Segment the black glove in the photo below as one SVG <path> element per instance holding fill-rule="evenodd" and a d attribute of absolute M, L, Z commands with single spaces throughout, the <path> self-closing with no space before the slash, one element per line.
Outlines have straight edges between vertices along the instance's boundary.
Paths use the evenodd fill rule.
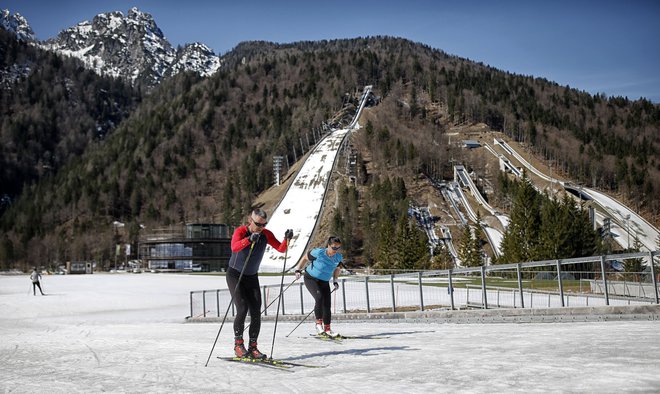
<path fill-rule="evenodd" d="M 260 237 L 260 233 L 252 233 L 249 238 L 250 242 L 253 243 L 257 242 L 258 241 Z"/>
<path fill-rule="evenodd" d="M 302 276 L 302 270 L 298 269 L 299 270 L 295 270 L 295 274 L 297 280 L 298 278 L 299 280 L 300 276 Z"/>
<path fill-rule="evenodd" d="M 291 240 L 293 237 L 293 233 L 292 229 L 289 229 L 285 231 L 284 239 Z"/>
<path fill-rule="evenodd" d="M 340 287 L 339 286 L 338 282 L 334 281 L 333 283 L 335 291 L 336 290 Z"/>

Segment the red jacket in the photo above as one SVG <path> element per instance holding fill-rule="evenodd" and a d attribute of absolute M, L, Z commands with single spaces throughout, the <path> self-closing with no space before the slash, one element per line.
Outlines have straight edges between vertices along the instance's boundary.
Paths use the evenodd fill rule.
<path fill-rule="evenodd" d="M 229 267 L 245 274 L 243 275 L 252 275 L 257 274 L 267 245 L 269 245 L 279 252 L 283 253 L 287 248 L 287 239 L 282 242 L 278 241 L 269 229 L 263 229 L 259 238 L 252 247 L 249 238 L 251 234 L 247 225 L 237 227 L 231 239 L 231 247 L 232 253 L 229 263 Z M 249 259 L 244 271 L 243 268 L 249 255 Z"/>

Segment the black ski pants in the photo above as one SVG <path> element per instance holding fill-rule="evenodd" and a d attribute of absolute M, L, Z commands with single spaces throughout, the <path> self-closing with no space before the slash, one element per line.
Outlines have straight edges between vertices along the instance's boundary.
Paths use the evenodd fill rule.
<path fill-rule="evenodd" d="M 324 324 L 331 324 L 331 305 L 330 286 L 328 281 L 324 281 L 313 277 L 306 272 L 304 273 L 304 284 L 315 300 L 315 304 L 314 311 L 316 320 L 322 319 Z"/>
<path fill-rule="evenodd" d="M 232 268 L 228 268 L 226 278 L 228 287 L 233 298 L 233 302 L 236 307 L 236 315 L 234 321 L 234 336 L 242 338 L 245 324 L 245 321 L 248 311 L 250 314 L 249 340 L 256 341 L 260 333 L 261 319 L 261 304 L 262 302 L 258 274 L 252 275 L 243 275 L 239 285 L 238 280 L 240 276 L 240 272 Z"/>
<path fill-rule="evenodd" d="M 40 291 L 41 295 L 45 295 L 44 294 L 40 285 L 40 283 L 38 280 L 37 282 L 33 282 L 33 295 L 36 295 L 36 287 L 38 287 Z"/>

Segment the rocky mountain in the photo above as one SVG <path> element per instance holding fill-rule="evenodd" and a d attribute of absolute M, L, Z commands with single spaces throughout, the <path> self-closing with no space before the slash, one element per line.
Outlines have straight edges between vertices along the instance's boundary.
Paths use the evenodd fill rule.
<path fill-rule="evenodd" d="M 81 59 L 88 68 L 95 70 L 98 74 L 121 78 L 129 81 L 135 85 L 155 86 L 165 77 L 185 71 L 191 71 L 204 76 L 212 75 L 220 66 L 220 59 L 206 45 L 199 43 L 190 44 L 175 49 L 166 38 L 150 14 L 141 11 L 136 8 L 131 8 L 126 15 L 119 11 L 99 14 L 90 21 L 84 21 L 63 31 L 56 37 L 41 43 L 43 48 Z"/>
<path fill-rule="evenodd" d="M 12 15 L 8 10 L 0 10 L 0 26 L 6 30 L 12 32 L 16 34 L 19 40 L 28 41 L 35 41 L 35 36 L 33 31 L 24 17 L 17 13 Z"/>
<path fill-rule="evenodd" d="M 449 143 L 454 128 L 477 123 L 526 145 L 531 154 L 553 166 L 553 171 L 592 187 L 621 194 L 655 218 L 660 210 L 660 143 L 658 133 L 660 107 L 647 101 L 593 96 L 546 80 L 504 72 L 404 39 L 377 37 L 284 44 L 261 42 L 241 43 L 224 57 L 223 71 L 206 78 L 179 72 L 172 78 L 164 78 L 149 96 L 115 78 L 102 78 L 85 69 L 75 57 L 65 58 L 17 40 L 0 28 L 0 63 L 32 65 L 28 80 L 17 79 L 10 89 L 0 90 L 0 147 L 7 147 L 0 155 L 0 187 L 13 182 L 4 214 L 0 196 L 0 269 L 19 264 L 76 260 L 113 261 L 117 239 L 112 227 L 113 220 L 128 224 L 124 240 L 138 246 L 140 223 L 150 229 L 193 222 L 240 224 L 255 198 L 272 186 L 272 156 L 285 156 L 287 164 L 298 162 L 314 144 L 324 126 L 336 119 L 336 110 L 357 103 L 358 88 L 369 83 L 383 100 L 361 120 L 365 131 L 356 134 L 357 172 L 354 189 L 338 188 L 338 206 L 347 208 L 332 215 L 333 232 L 345 240 L 347 253 L 361 253 L 367 261 L 395 255 L 390 248 L 397 240 L 375 238 L 395 228 L 405 236 L 407 227 L 392 225 L 407 213 L 409 195 L 423 202 L 429 200 L 411 180 L 452 178 L 452 163 L 463 163 L 494 185 L 488 201 L 504 211 L 511 203 L 508 184 L 498 185 L 496 167 Z M 136 70 L 123 75 L 143 87 L 141 76 L 150 75 L 152 83 L 181 67 L 204 64 L 201 46 L 192 45 L 174 50 L 150 17 L 133 8 L 128 18 L 119 13 L 101 14 L 92 22 L 67 30 L 50 43 L 96 56 L 98 67 L 116 64 Z M 98 129 L 104 119 L 117 127 Z M 143 69 L 133 65 L 139 59 L 144 62 Z"/>
<path fill-rule="evenodd" d="M 200 43 L 187 44 L 179 50 L 177 50 L 175 59 L 165 76 L 172 76 L 184 71 L 193 71 L 202 76 L 209 76 L 216 72 L 220 66 L 220 61 L 219 57 L 215 55 L 211 49 L 205 45 Z"/>

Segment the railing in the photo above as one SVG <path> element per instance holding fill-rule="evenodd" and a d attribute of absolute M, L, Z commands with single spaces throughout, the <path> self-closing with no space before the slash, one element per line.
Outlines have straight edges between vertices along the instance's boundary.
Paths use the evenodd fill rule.
<path fill-rule="evenodd" d="M 577 258 L 448 270 L 400 273 L 385 275 L 354 275 L 341 278 L 339 289 L 333 293 L 333 313 L 374 312 L 479 308 L 541 308 L 618 305 L 627 305 L 659 303 L 657 263 L 660 251 L 596 256 Z M 228 289 L 190 291 L 190 318 L 220 317 L 231 298 Z M 301 280 L 290 279 L 283 294 L 280 314 L 307 314 L 314 308 L 314 301 L 305 288 Z M 263 314 L 267 315 L 276 313 L 280 285 L 262 285 Z M 612 267 L 633 259 L 646 259 L 647 272 L 615 272 Z M 577 270 L 576 264 L 583 269 Z M 231 315 L 235 312 L 232 306 Z"/>

